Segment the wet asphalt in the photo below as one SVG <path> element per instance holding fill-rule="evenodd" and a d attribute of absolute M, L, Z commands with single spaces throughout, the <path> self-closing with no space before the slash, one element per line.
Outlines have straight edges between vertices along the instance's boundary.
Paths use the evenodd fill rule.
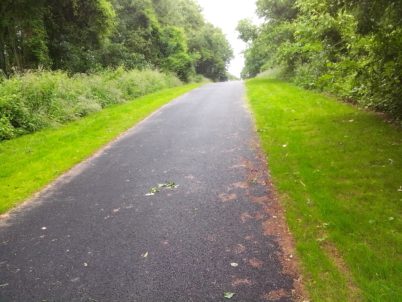
<path fill-rule="evenodd" d="M 96 156 L 72 170 L 69 174 L 24 207 L 12 212 L 0 228 L 0 301 L 148 301 L 152 302 L 209 301 L 291 301 L 289 296 L 270 296 L 270 292 L 292 291 L 292 278 L 284 272 L 279 256 L 280 250 L 275 238 L 264 233 L 263 222 L 272 219 L 254 199 L 270 193 L 268 187 L 250 178 L 249 163 L 260 169 L 265 169 L 261 163 L 256 161 L 255 135 L 251 116 L 245 106 L 243 82 L 234 82 L 207 84 L 175 100 L 132 129 Z M 163 188 L 152 196 L 146 196 L 150 189 L 165 182 L 174 182 L 178 188 Z M 225 292 L 236 293 L 230 300 L 223 297 Z"/>

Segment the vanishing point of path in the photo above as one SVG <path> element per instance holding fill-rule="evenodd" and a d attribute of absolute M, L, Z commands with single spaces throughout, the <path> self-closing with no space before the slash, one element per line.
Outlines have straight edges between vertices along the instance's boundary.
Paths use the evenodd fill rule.
<path fill-rule="evenodd" d="M 265 162 L 259 157 L 251 116 L 246 108 L 242 81 L 205 85 L 172 102 L 131 130 L 96 156 L 75 168 L 36 198 L 0 220 L 0 301 L 129 301 L 154 302 L 225 301 L 224 292 L 236 293 L 229 301 L 291 301 L 295 275 L 286 263 L 287 252 L 282 250 L 283 244 L 272 235 L 280 228 L 279 218 L 272 212 L 276 204 L 270 188 L 266 183 Z M 173 182 L 179 186 L 173 189 L 163 188 L 153 196 L 146 196 L 150 189 L 164 182 Z"/>

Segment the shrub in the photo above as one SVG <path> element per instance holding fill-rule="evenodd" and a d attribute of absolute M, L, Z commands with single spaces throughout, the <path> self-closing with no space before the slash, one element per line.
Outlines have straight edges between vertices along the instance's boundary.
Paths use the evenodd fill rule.
<path fill-rule="evenodd" d="M 106 70 L 93 74 L 76 74 L 70 77 L 64 72 L 58 71 L 54 72 L 44 71 L 29 72 L 0 81 L 0 140 L 10 139 L 19 135 L 33 132 L 77 119 L 102 109 L 111 105 L 129 101 L 137 97 L 167 88 L 181 85 L 181 81 L 173 75 L 167 74 L 152 70 L 125 70 L 121 68 L 114 70 Z"/>
<path fill-rule="evenodd" d="M 283 0 L 258 0 L 257 5 L 259 14 L 266 22 L 257 28 L 243 20 L 238 27 L 241 36 L 248 45 L 245 54 L 246 61 L 243 76 L 252 77 L 269 68 L 280 68 L 283 72 L 280 77 L 294 82 L 300 86 L 330 93 L 368 108 L 388 113 L 396 120 L 402 120 L 402 18 L 402 0 L 377 1 Z"/>

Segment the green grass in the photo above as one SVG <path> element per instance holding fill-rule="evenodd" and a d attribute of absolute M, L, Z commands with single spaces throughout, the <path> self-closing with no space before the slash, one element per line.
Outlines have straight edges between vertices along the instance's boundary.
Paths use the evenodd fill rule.
<path fill-rule="evenodd" d="M 386 123 L 376 114 L 359 110 L 352 106 L 318 94 L 304 90 L 280 81 L 265 79 L 255 79 L 247 82 L 248 98 L 255 117 L 262 146 L 266 153 L 274 182 L 286 210 L 287 220 L 295 239 L 307 288 L 313 301 L 402 301 L 402 132 L 400 128 Z"/>
<path fill-rule="evenodd" d="M 139 98 L 127 103 L 110 107 L 84 118 L 55 129 L 49 129 L 7 141 L 0 142 L 0 213 L 3 213 L 30 196 L 73 166 L 89 156 L 122 132 L 128 129 L 157 109 L 175 98 L 195 88 L 201 84 L 192 84 L 165 90 Z"/>

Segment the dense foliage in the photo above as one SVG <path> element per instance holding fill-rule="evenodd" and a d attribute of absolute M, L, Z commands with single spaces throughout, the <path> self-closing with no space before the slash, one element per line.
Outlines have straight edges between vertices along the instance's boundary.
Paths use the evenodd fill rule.
<path fill-rule="evenodd" d="M 250 45 L 246 51 L 246 66 L 243 72 L 243 77 L 253 77 L 262 71 L 272 68 L 279 70 L 282 77 L 289 79 L 306 88 L 318 89 L 332 93 L 347 99 L 357 101 L 364 106 L 391 113 L 399 119 L 402 115 L 402 1 L 395 0 L 257 0 L 257 13 L 266 21 L 259 27 L 246 20 L 240 22 L 238 28 L 241 38 Z"/>
<path fill-rule="evenodd" d="M 64 72 L 28 72 L 23 75 L 17 75 L 2 82 L 0 86 L 0 140 L 9 139 L 22 134 L 34 132 L 41 129 L 74 120 L 100 110 L 113 104 L 122 103 L 137 97 L 166 88 L 177 86 L 181 84 L 180 80 L 173 76 L 150 70 L 136 71 L 126 71 L 120 68 L 112 71 L 105 70 L 91 75 L 83 74 L 76 74 L 70 77 Z"/>
<path fill-rule="evenodd" d="M 214 80 L 226 80 L 226 66 L 233 55 L 231 48 L 222 32 L 204 20 L 199 6 L 192 0 L 1 0 L 0 5 L 0 69 L 7 77 L 13 73 L 41 67 L 56 70 L 65 70 L 70 73 L 87 72 L 107 67 L 116 67 L 123 66 L 129 69 L 157 68 L 163 71 L 175 73 L 180 79 L 187 81 L 197 73 L 204 75 Z"/>

